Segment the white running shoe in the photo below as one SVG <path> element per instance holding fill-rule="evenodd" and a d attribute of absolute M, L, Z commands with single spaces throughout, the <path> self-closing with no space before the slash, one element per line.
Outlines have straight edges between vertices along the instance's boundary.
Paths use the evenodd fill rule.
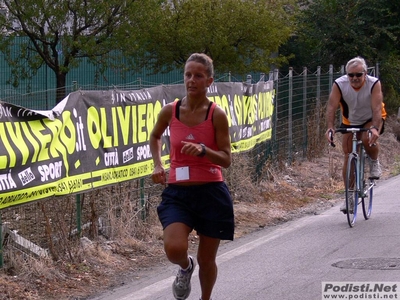
<path fill-rule="evenodd" d="M 188 271 L 184 271 L 180 268 L 173 283 L 172 288 L 175 299 L 180 300 L 184 300 L 188 298 L 190 294 L 191 290 L 191 285 L 190 280 L 195 268 L 195 264 L 194 259 L 190 256 L 189 255 L 189 259 L 191 267 Z"/>
<path fill-rule="evenodd" d="M 349 195 L 350 205 L 350 212 L 348 213 L 353 214 L 354 208 L 354 197 L 352 193 Z M 346 201 L 345 199 L 343 203 L 340 207 L 340 211 L 345 214 L 347 213 L 346 202 Z"/>
<path fill-rule="evenodd" d="M 376 160 L 374 160 L 370 159 L 370 178 L 373 179 L 379 179 L 381 175 L 382 171 L 381 170 L 380 164 L 378 159 Z"/>

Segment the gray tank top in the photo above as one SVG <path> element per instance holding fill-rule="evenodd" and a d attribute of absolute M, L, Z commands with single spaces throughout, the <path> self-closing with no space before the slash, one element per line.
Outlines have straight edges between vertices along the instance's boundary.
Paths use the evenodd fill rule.
<path fill-rule="evenodd" d="M 372 90 L 374 86 L 379 80 L 378 78 L 367 75 L 366 76 L 364 85 L 362 86 L 360 90 L 356 90 L 351 87 L 348 77 L 345 75 L 335 80 L 335 81 L 341 93 L 340 105 L 341 107 L 343 119 L 342 120 L 343 124 L 350 125 L 362 125 L 368 121 L 372 119 L 372 115 L 371 100 Z"/>

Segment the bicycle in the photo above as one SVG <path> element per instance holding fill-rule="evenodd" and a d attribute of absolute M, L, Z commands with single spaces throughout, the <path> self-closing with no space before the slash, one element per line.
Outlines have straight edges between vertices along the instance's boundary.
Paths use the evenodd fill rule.
<path fill-rule="evenodd" d="M 354 227 L 357 216 L 357 209 L 359 204 L 362 204 L 363 216 L 366 221 L 370 218 L 372 211 L 373 187 L 376 185 L 375 178 L 368 177 L 366 180 L 365 167 L 365 162 L 368 157 L 361 140 L 357 138 L 357 133 L 371 130 L 367 128 L 339 128 L 335 130 L 335 132 L 346 133 L 352 133 L 352 150 L 348 158 L 345 182 L 345 190 L 346 210 L 347 220 L 350 227 Z M 333 140 L 333 135 L 331 135 L 331 146 L 335 147 Z"/>

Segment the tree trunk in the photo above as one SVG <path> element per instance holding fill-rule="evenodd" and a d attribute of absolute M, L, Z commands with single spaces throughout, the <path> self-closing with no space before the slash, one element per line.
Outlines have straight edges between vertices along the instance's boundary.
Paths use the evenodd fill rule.
<path fill-rule="evenodd" d="M 56 88 L 56 104 L 57 104 L 63 100 L 66 96 L 66 73 L 56 73 L 56 80 L 57 84 Z"/>

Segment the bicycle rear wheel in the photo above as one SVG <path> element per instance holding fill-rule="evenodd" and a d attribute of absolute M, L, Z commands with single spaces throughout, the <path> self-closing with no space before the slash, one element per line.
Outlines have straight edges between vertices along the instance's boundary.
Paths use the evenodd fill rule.
<path fill-rule="evenodd" d="M 368 182 L 364 183 L 364 189 L 365 197 L 362 198 L 362 207 L 363 211 L 364 219 L 367 220 L 370 218 L 372 212 L 373 192 L 374 180 L 369 179 Z"/>
<path fill-rule="evenodd" d="M 350 227 L 353 227 L 356 221 L 357 213 L 358 202 L 357 179 L 358 181 L 357 172 L 357 159 L 354 155 L 350 154 L 348 160 L 346 173 L 345 190 L 346 206 L 346 210 L 347 220 Z"/>

